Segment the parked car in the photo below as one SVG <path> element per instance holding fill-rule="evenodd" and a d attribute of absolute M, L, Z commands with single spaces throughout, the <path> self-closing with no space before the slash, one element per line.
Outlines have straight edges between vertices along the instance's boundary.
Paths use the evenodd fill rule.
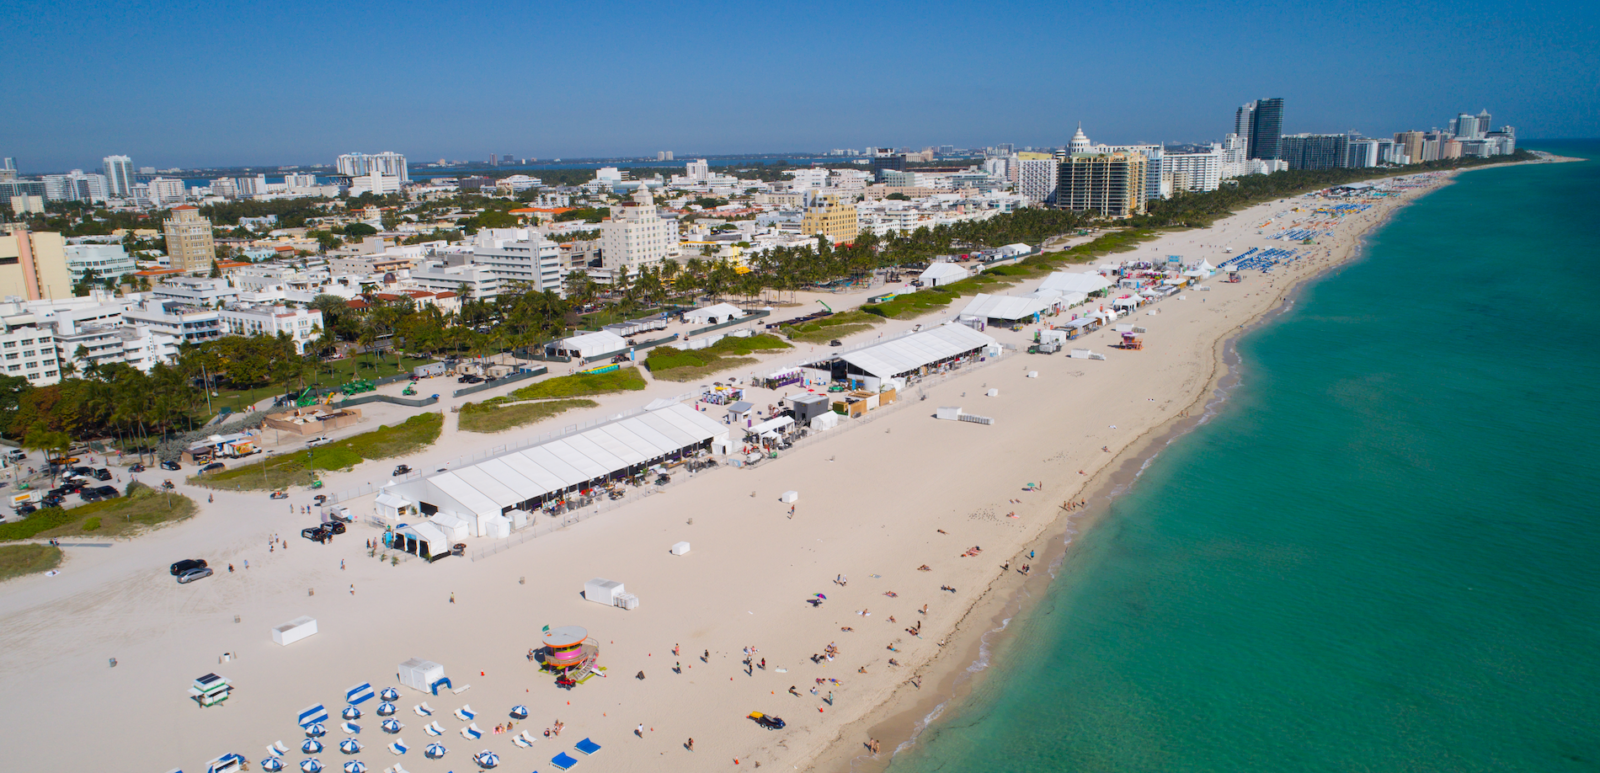
<path fill-rule="evenodd" d="M 103 497 L 97 493 L 94 489 L 85 488 L 79 492 L 80 499 L 84 502 L 95 502 L 100 501 Z"/>
<path fill-rule="evenodd" d="M 15 513 L 19 516 L 25 516 L 37 512 L 38 508 L 31 504 L 22 504 L 15 509 Z"/>
<path fill-rule="evenodd" d="M 770 730 L 776 730 L 786 728 L 786 722 L 780 718 L 775 716 L 767 715 L 761 712 L 753 712 L 748 716 L 759 725 Z"/>
<path fill-rule="evenodd" d="M 323 494 L 319 494 L 313 498 L 316 505 L 320 506 L 324 504 L 327 499 L 327 495 Z"/>
<path fill-rule="evenodd" d="M 199 472 L 202 474 L 210 472 L 216 472 L 225 470 L 226 468 L 225 464 L 218 462 L 212 462 L 201 467 Z"/>
<path fill-rule="evenodd" d="M 177 577 L 178 584 L 187 584 L 200 579 L 211 576 L 214 571 L 208 567 L 200 567 L 185 571 Z"/>
<path fill-rule="evenodd" d="M 26 457 L 26 451 L 19 449 L 13 449 L 8 452 L 8 458 L 14 461 L 23 461 Z"/>
<path fill-rule="evenodd" d="M 102 486 L 93 490 L 102 497 L 107 499 L 121 496 L 117 489 L 111 486 Z"/>
<path fill-rule="evenodd" d="M 402 464 L 395 467 L 392 473 L 392 475 L 398 476 L 407 474 L 411 472 L 411 468 L 407 465 Z"/>
<path fill-rule="evenodd" d="M 160 464 L 161 469 L 165 470 L 176 471 L 181 470 L 181 466 L 178 462 L 172 461 L 162 461 Z"/>
<path fill-rule="evenodd" d="M 301 530 L 301 537 L 314 541 L 320 542 L 332 537 L 329 532 L 320 526 L 308 527 Z"/>
<path fill-rule="evenodd" d="M 85 466 L 78 466 L 70 468 L 69 473 L 76 475 L 87 476 L 94 474 L 94 468 Z"/>
<path fill-rule="evenodd" d="M 330 442 L 328 437 L 324 436 L 320 436 L 309 440 L 306 442 L 307 447 L 313 447 L 325 444 Z"/>
<path fill-rule="evenodd" d="M 108 469 L 102 468 L 94 471 L 93 476 L 96 480 L 105 481 L 112 480 L 112 474 Z"/>
<path fill-rule="evenodd" d="M 838 339 L 834 339 L 830 341 L 830 346 L 835 347 L 842 346 L 842 342 Z"/>
<path fill-rule="evenodd" d="M 64 501 L 64 497 L 53 493 L 42 498 L 42 504 L 48 507 L 59 507 Z M 20 508 L 17 513 L 22 514 Z M 25 505 L 31 508 L 31 505 Z"/>
<path fill-rule="evenodd" d="M 329 522 L 322 524 L 322 528 L 331 534 L 336 535 L 345 533 L 347 530 L 346 524 L 338 520 L 330 520 Z"/>
<path fill-rule="evenodd" d="M 170 572 L 174 577 L 186 571 L 197 568 L 203 568 L 207 566 L 207 562 L 202 559 L 185 559 L 171 565 Z"/>
<path fill-rule="evenodd" d="M 52 494 L 63 496 L 79 493 L 83 488 L 82 484 L 74 482 L 66 482 L 51 491 Z"/>

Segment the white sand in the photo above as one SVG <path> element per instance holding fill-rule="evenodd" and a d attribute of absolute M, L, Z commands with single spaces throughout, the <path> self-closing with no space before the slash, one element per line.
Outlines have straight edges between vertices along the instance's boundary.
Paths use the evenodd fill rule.
<path fill-rule="evenodd" d="M 362 549 L 380 531 L 362 524 L 326 547 L 297 536 L 315 517 L 288 513 L 311 498 L 297 490 L 287 504 L 259 494 L 220 494 L 189 522 L 107 548 L 70 548 L 60 576 L 14 580 L 0 597 L 0 673 L 13 705 L 6 733 L 10 767 L 78 769 L 115 759 L 117 770 L 198 770 L 217 754 L 239 752 L 256 764 L 274 740 L 298 747 L 297 712 L 321 702 L 336 716 L 347 686 L 393 686 L 396 663 L 415 656 L 440 661 L 463 695 L 431 697 L 401 688 L 408 771 L 469 770 L 471 752 L 492 748 L 509 769 L 547 769 L 549 758 L 586 736 L 603 745 L 607 769 L 687 769 L 732 763 L 835 768 L 862 751 L 862 724 L 912 676 L 965 665 L 936 657 L 939 645 L 1024 545 L 1061 524 L 1059 507 L 1140 438 L 1193 406 L 1216 376 L 1218 341 L 1273 306 L 1294 282 L 1349 256 L 1358 235 L 1400 202 L 1392 200 L 1346 221 L 1309 251 L 1317 257 L 1235 285 L 1220 280 L 1129 319 L 1149 329 L 1144 352 L 1114 351 L 1110 331 L 1076 344 L 1107 354 L 1104 363 L 1014 353 L 937 385 L 866 422 L 749 470 L 721 469 L 485 559 L 381 564 Z M 524 659 L 543 625 L 585 625 L 599 642 L 611 676 L 562 692 Z M 1215 263 L 1252 246 L 1293 246 L 1257 235 L 1259 224 L 1294 204 L 1276 203 L 1254 208 L 1205 230 L 1171 234 L 1119 258 L 1204 257 Z M 424 470 L 514 438 L 550 431 L 697 386 L 661 382 L 640 393 L 601 398 L 601 407 L 493 438 L 456 432 L 452 415 L 440 444 L 405 462 Z M 504 734 L 469 743 L 448 711 L 468 702 L 484 730 L 504 721 L 512 704 L 527 704 L 533 716 L 516 726 L 539 733 L 559 717 L 567 732 L 522 751 Z M 200 710 L 185 694 L 191 680 L 212 670 L 233 679 L 238 691 L 224 707 Z M 582 583 L 595 576 L 621 580 L 642 602 L 628 613 L 582 600 Z M 429 739 L 410 707 L 425 697 L 436 708 L 451 754 L 435 763 L 420 754 Z M 317 617 L 322 633 L 287 648 L 272 644 L 269 627 L 301 615 Z M 372 709 L 368 702 L 362 758 L 374 772 L 394 764 Z M 189 556 L 207 559 L 220 573 L 187 587 L 174 584 L 166 565 Z M 385 481 L 393 460 L 330 476 L 329 492 Z M 995 417 L 994 426 L 932 420 L 938 404 Z M 785 717 L 789 729 L 770 733 L 744 717 L 754 709 Z M 363 430 L 406 414 L 396 406 L 368 406 Z M 755 646 L 768 667 L 749 676 L 740 662 L 744 646 Z M 990 329 L 990 334 L 1024 349 L 1032 333 Z M 832 641 L 842 655 L 824 666 L 808 660 Z M 790 488 L 801 495 L 794 518 L 776 498 Z M 908 329 L 915 322 L 890 322 L 856 339 Z M 454 383 L 433 379 L 420 391 L 447 396 Z M 332 768 L 346 759 L 330 745 L 319 757 Z M 694 543 L 687 557 L 667 553 L 680 539 Z M 288 540 L 288 550 L 267 551 L 273 532 Z M 817 610 L 804 601 L 819 591 L 829 600 Z M 816 677 L 840 680 L 810 695 Z M 1025 483 L 1043 481 L 1043 493 L 1022 492 Z M 766 358 L 792 361 L 804 348 Z M 922 621 L 921 639 L 903 629 Z M 958 557 L 977 544 L 981 557 Z"/>

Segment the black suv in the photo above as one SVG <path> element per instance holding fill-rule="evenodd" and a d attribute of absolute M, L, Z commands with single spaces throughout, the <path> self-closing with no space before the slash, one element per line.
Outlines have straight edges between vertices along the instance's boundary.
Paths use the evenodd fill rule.
<path fill-rule="evenodd" d="M 103 498 L 95 489 L 85 488 L 79 492 L 80 499 L 85 503 L 101 501 Z"/>
<path fill-rule="evenodd" d="M 112 475 L 108 469 L 103 468 L 93 471 L 93 477 L 100 481 L 107 481 L 112 480 Z"/>
<path fill-rule="evenodd" d="M 176 576 L 191 569 L 207 567 L 207 561 L 200 559 L 185 559 L 171 565 L 170 570 L 171 575 Z"/>
<path fill-rule="evenodd" d="M 170 461 L 162 461 L 160 464 L 161 469 L 165 470 L 176 471 L 180 470 L 181 466 L 178 462 Z"/>
<path fill-rule="evenodd" d="M 116 488 L 109 486 L 102 486 L 95 489 L 94 490 L 99 496 L 106 499 L 115 498 L 120 495 Z"/>

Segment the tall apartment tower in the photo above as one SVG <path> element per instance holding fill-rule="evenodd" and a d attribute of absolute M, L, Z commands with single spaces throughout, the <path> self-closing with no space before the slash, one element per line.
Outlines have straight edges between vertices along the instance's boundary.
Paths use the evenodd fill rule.
<path fill-rule="evenodd" d="M 200 216 L 197 207 L 186 205 L 172 208 L 170 217 L 164 221 L 165 238 L 171 267 L 190 273 L 210 271 L 215 258 L 215 249 L 211 221 Z"/>
<path fill-rule="evenodd" d="M 629 202 L 611 208 L 612 218 L 602 224 L 600 241 L 603 258 L 603 267 L 612 271 L 636 275 L 647 266 L 657 265 L 676 251 L 678 243 L 678 228 L 675 220 L 661 218 L 648 186 L 641 183 Z"/>
<path fill-rule="evenodd" d="M 1076 154 L 1059 164 L 1056 198 L 1056 207 L 1077 211 L 1092 211 L 1109 218 L 1121 218 L 1145 213 L 1147 159 L 1138 152 Z"/>
<path fill-rule="evenodd" d="M 134 168 L 130 157 L 123 155 L 114 155 L 103 158 L 104 173 L 107 183 L 107 195 L 111 197 L 124 198 L 132 198 L 134 181 Z"/>
<path fill-rule="evenodd" d="M 1281 132 L 1284 101 L 1281 97 L 1255 101 L 1250 104 L 1248 142 L 1248 159 L 1276 160 L 1282 158 Z"/>
<path fill-rule="evenodd" d="M 391 152 L 385 152 L 377 154 L 350 153 L 338 156 L 336 160 L 336 167 L 338 174 L 353 177 L 365 176 L 375 171 L 384 176 L 397 177 L 402 186 L 410 183 L 406 159 L 402 154 Z"/>

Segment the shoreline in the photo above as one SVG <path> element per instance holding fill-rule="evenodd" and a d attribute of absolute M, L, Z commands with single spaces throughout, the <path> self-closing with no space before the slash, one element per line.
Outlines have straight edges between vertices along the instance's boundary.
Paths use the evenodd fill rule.
<path fill-rule="evenodd" d="M 1178 415 L 1150 427 L 1116 451 L 1112 461 L 1094 474 L 1075 497 L 1089 502 L 1084 510 L 1062 513 L 1009 559 L 1013 563 L 1022 562 L 1031 549 L 1048 569 L 1035 584 L 1004 570 L 996 574 L 949 634 L 947 646 L 920 668 L 922 688 L 903 682 L 886 699 L 858 719 L 841 727 L 836 738 L 803 769 L 814 772 L 878 773 L 888 768 L 899 753 L 912 749 L 934 722 L 947 721 L 1013 643 L 1005 636 L 1018 618 L 1032 612 L 1071 555 L 1076 538 L 1100 523 L 1117 497 L 1126 492 L 1165 449 L 1205 424 L 1220 411 L 1242 379 L 1242 360 L 1236 346 L 1245 336 L 1289 313 L 1309 286 L 1366 257 L 1367 240 L 1386 225 L 1402 209 L 1421 198 L 1451 184 L 1460 172 L 1528 164 L 1574 162 L 1583 159 L 1554 156 L 1536 161 L 1487 165 L 1451 171 L 1435 184 L 1402 197 L 1378 217 L 1350 235 L 1353 241 L 1327 264 L 1286 284 L 1261 311 L 1216 340 L 1205 387 Z M 887 752 L 873 756 L 855 737 L 878 739 Z M 1269 207 L 1288 206 L 1297 196 L 1268 202 Z"/>

